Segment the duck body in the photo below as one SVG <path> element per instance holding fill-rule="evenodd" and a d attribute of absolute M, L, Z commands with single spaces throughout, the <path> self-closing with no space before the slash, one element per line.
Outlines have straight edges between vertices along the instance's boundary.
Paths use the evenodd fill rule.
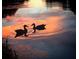
<path fill-rule="evenodd" d="M 42 30 L 46 29 L 44 24 L 36 26 L 37 31 L 38 30 Z"/>
<path fill-rule="evenodd" d="M 24 31 L 23 29 L 19 29 L 15 30 L 16 33 L 15 38 L 19 36 L 23 36 L 21 35 L 27 36 L 27 34 L 28 30 L 24 27 Z"/>
<path fill-rule="evenodd" d="M 36 26 L 35 26 L 35 23 L 32 24 L 34 32 L 32 33 L 35 33 L 37 29 L 38 30 L 42 30 L 46 29 L 45 26 L 47 25 L 43 24 L 40 25 Z"/>

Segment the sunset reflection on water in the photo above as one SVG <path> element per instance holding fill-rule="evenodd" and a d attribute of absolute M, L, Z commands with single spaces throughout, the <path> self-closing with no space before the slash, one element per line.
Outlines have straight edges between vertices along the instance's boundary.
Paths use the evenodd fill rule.
<path fill-rule="evenodd" d="M 60 30 L 61 28 L 62 30 L 62 23 L 61 22 L 64 17 L 60 16 L 53 16 L 49 17 L 45 18 L 47 19 L 41 20 L 37 20 L 30 18 L 29 19 L 25 18 L 21 19 L 23 18 L 19 19 L 21 18 L 15 18 L 17 19 L 13 21 L 15 21 L 15 24 L 7 26 L 3 26 L 2 31 L 2 36 L 4 37 L 15 36 L 16 33 L 15 32 L 16 29 L 23 29 L 23 25 L 25 24 L 29 26 L 28 29 L 29 30 L 28 34 L 32 32 L 33 31 L 32 28 L 31 24 L 34 23 L 37 25 L 35 26 L 42 24 L 46 24 L 45 28 L 47 29 L 43 30 L 38 31 L 40 30 L 38 30 L 36 34 L 37 35 L 43 34 L 47 34 L 48 32 L 48 34 L 52 33 L 56 33 L 55 32 Z M 22 21 L 20 20 L 24 20 L 25 21 Z M 26 19 L 27 20 L 25 20 L 25 19 Z"/>

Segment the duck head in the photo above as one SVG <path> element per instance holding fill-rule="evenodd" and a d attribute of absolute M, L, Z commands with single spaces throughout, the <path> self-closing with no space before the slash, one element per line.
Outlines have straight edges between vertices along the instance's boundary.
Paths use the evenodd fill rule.
<path fill-rule="evenodd" d="M 24 24 L 24 28 L 29 26 L 25 25 Z"/>
<path fill-rule="evenodd" d="M 35 23 L 34 23 L 30 26 L 35 26 Z"/>

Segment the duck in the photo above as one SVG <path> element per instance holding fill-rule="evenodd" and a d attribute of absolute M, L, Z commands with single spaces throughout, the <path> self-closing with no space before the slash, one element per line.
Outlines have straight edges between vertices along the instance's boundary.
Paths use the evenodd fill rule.
<path fill-rule="evenodd" d="M 36 33 L 36 30 L 45 30 L 46 28 L 45 29 L 46 24 L 37 25 L 36 27 L 35 23 L 34 23 L 30 26 L 33 26 L 33 33 Z"/>
<path fill-rule="evenodd" d="M 19 29 L 15 30 L 16 33 L 15 38 L 19 36 L 25 35 L 23 36 L 28 36 L 27 33 L 28 31 L 26 27 L 29 27 L 26 25 L 22 26 L 25 28 L 23 29 Z"/>

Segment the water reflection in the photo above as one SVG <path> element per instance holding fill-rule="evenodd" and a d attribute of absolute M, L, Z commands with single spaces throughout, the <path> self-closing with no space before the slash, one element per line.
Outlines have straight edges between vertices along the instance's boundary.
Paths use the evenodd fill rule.
<path fill-rule="evenodd" d="M 15 51 L 16 49 L 18 56 L 19 54 L 19 59 L 75 59 L 75 46 L 76 48 L 75 43 L 75 26 L 76 28 L 75 23 L 75 16 L 73 16 L 73 15 L 70 11 L 66 10 L 69 12 L 61 11 L 63 12 L 49 13 L 44 13 L 49 15 L 48 16 L 43 14 L 44 18 L 40 18 L 42 17 L 38 15 L 38 16 L 39 17 L 35 16 L 35 18 L 31 17 L 19 17 L 13 16 L 15 17 L 11 18 L 10 22 L 4 21 L 6 22 L 4 22 L 5 26 L 3 26 L 2 30 L 2 34 L 3 38 L 7 39 L 6 38 L 8 37 L 9 44 L 13 44 L 12 46 Z M 18 29 L 22 29 L 24 24 L 28 25 L 29 26 L 28 30 L 29 28 L 29 37 L 22 37 L 22 36 L 16 39 L 14 38 L 15 34 L 14 30 Z M 32 29 L 31 24 L 34 23 L 37 25 L 42 24 L 46 24 L 46 30 L 41 31 L 37 31 L 37 33 L 35 34 L 30 33 L 32 32 Z M 33 14 L 30 16 L 34 16 Z M 13 23 L 11 23 L 12 20 Z M 36 15 L 38 14 L 34 14 Z M 40 15 L 42 15 L 41 13 Z M 61 30 L 61 34 L 60 32 Z M 4 39 L 3 40 L 4 42 Z"/>

